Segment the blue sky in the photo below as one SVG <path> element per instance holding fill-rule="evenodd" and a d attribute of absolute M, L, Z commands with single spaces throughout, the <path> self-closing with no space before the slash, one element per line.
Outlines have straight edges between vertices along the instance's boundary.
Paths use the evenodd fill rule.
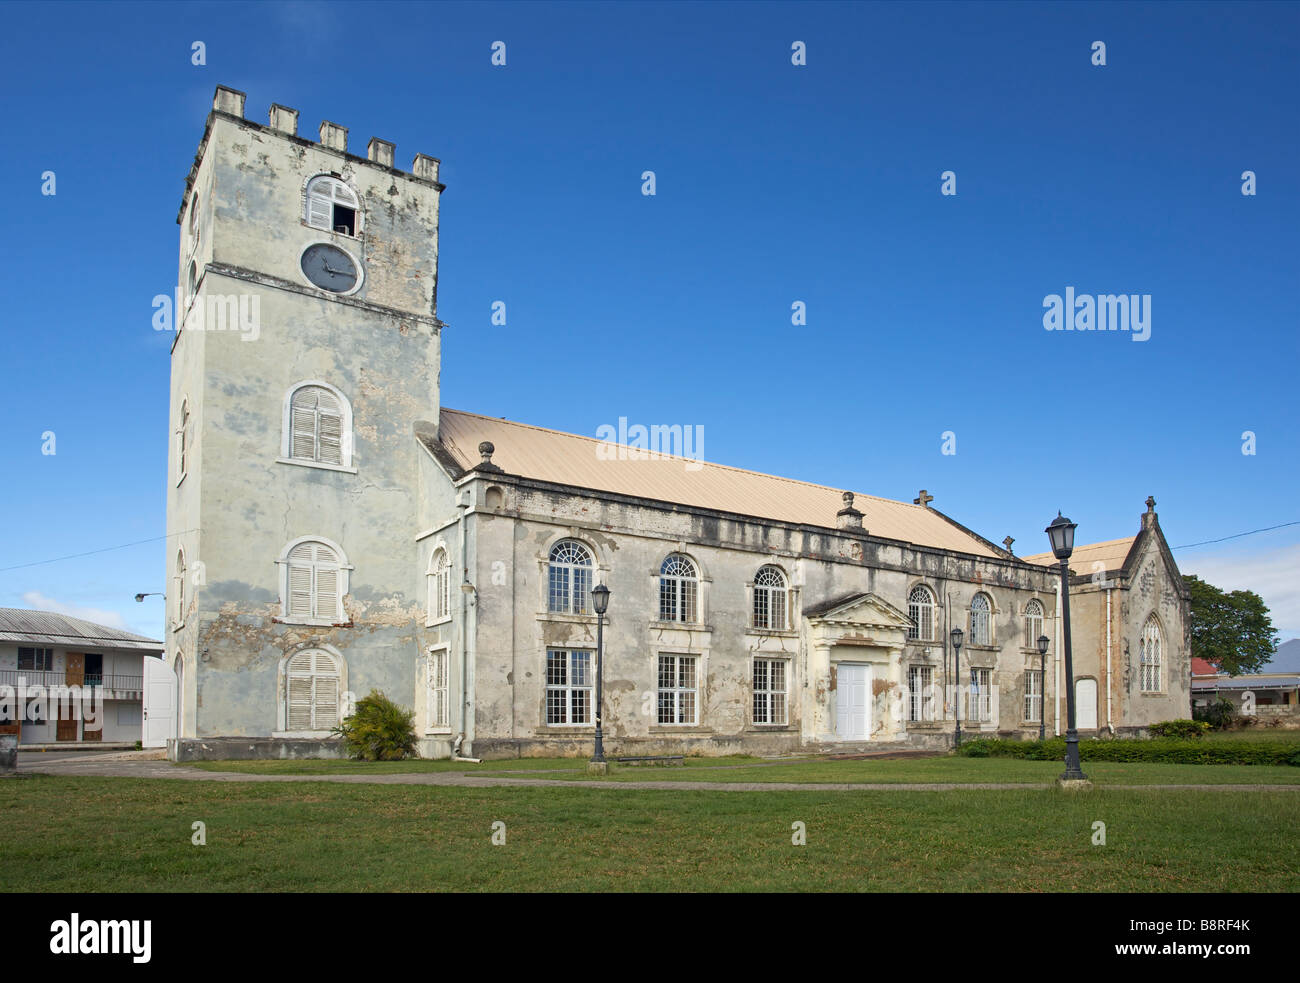
<path fill-rule="evenodd" d="M 218 82 L 248 93 L 247 117 L 263 123 L 272 101 L 299 109 L 304 136 L 326 118 L 348 127 L 354 153 L 373 135 L 396 142 L 399 167 L 421 151 L 444 162 L 439 311 L 444 322 L 443 405 L 589 435 L 616 421 L 702 426 L 707 459 L 909 501 L 925 486 L 941 509 L 994 541 L 1010 533 L 1022 555 L 1045 550 L 1044 525 L 1062 508 L 1087 542 L 1133 535 L 1149 493 L 1173 547 L 1299 520 L 1296 370 L 1300 208 L 1300 6 L 1293 4 L 1018 5 L 944 4 L 290 4 L 6 5 L 0 48 L 7 115 L 0 169 L 14 235 L 2 238 L 5 300 L 0 569 L 0 605 L 61 608 L 161 638 L 162 604 L 130 597 L 163 587 L 169 338 L 151 330 L 151 298 L 174 288 L 180 194 Z M 1300 525 L 1175 554 L 1184 572 L 1263 593 L 1285 638 L 1300 635 Z M 1151 335 L 1044 331 L 1043 298 L 1072 286 L 1078 293 L 1151 295 Z M 34 562 L 150 538 L 156 541 L 56 563 Z M 491 65 L 491 43 L 506 42 L 506 66 Z M 507 325 L 491 325 L 491 304 L 507 303 Z M 1243 170 L 1256 172 L 1257 195 L 1241 194 Z M 807 65 L 791 65 L 793 42 L 806 42 Z M 956 173 L 956 196 L 939 193 L 945 170 Z M 1106 42 L 1106 66 L 1090 64 L 1095 40 Z M 40 194 L 44 171 L 56 172 L 56 195 Z M 791 325 L 793 302 L 806 304 L 807 325 Z M 641 194 L 643 171 L 655 171 L 656 195 Z M 190 64 L 193 41 L 206 45 L 206 65 Z M 1256 454 L 1241 453 L 1245 430 L 1256 434 Z M 945 430 L 955 434 L 956 454 L 941 454 Z M 42 454 L 44 432 L 54 432 L 56 454 Z"/>

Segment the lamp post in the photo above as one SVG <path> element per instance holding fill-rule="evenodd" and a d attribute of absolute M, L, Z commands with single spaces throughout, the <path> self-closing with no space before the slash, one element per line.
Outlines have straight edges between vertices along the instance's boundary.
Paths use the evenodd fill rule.
<path fill-rule="evenodd" d="M 610 591 L 603 583 L 591 590 L 593 605 L 598 617 L 596 698 L 595 709 L 595 742 L 594 755 L 590 762 L 602 768 L 605 764 L 603 741 L 603 619 L 608 607 Z"/>
<path fill-rule="evenodd" d="M 136 601 L 142 603 L 146 597 L 153 596 L 163 596 L 162 592 L 150 592 L 148 593 L 138 593 L 134 595 Z"/>
<path fill-rule="evenodd" d="M 1040 659 L 1040 731 L 1039 738 L 1040 742 L 1045 740 L 1045 683 L 1046 679 L 1045 670 L 1045 655 L 1050 641 L 1047 635 L 1040 635 L 1036 641 Z"/>
<path fill-rule="evenodd" d="M 1078 525 L 1059 514 L 1044 531 L 1048 534 L 1054 556 L 1060 561 L 1060 572 L 1062 585 L 1061 602 L 1061 613 L 1063 628 L 1064 656 L 1067 696 L 1067 727 L 1066 770 L 1059 780 L 1063 782 L 1087 782 L 1087 776 L 1081 771 L 1076 723 L 1074 684 L 1072 670 L 1071 630 L 1069 608 L 1068 580 L 1069 576 L 1068 561 L 1073 549 L 1075 529 Z"/>
<path fill-rule="evenodd" d="M 951 641 L 954 648 L 954 714 L 956 727 L 955 732 L 955 742 L 954 747 L 960 746 L 961 739 L 960 720 L 960 712 L 962 691 L 960 675 L 960 651 L 964 636 L 962 628 L 953 628 L 950 634 Z"/>

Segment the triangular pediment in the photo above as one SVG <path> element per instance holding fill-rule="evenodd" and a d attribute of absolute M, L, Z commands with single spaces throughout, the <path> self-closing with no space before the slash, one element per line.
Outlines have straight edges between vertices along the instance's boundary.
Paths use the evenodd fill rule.
<path fill-rule="evenodd" d="M 812 623 L 850 624 L 866 627 L 894 629 L 905 629 L 913 627 L 913 623 L 902 611 L 873 593 L 859 592 L 817 604 L 804 610 L 803 614 Z"/>

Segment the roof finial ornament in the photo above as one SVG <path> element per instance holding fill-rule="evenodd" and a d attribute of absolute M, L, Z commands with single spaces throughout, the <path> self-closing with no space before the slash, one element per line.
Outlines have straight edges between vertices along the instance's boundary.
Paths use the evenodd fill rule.
<path fill-rule="evenodd" d="M 1013 555 L 1012 545 L 1015 541 L 1014 538 L 1009 535 L 1002 541 L 1008 553 Z"/>
<path fill-rule="evenodd" d="M 934 499 L 934 496 L 928 495 L 926 489 L 921 489 L 918 497 L 913 500 L 913 504 L 918 504 L 925 508 L 929 508 L 928 503 Z"/>
<path fill-rule="evenodd" d="M 472 469 L 474 470 L 496 472 L 502 472 L 503 469 L 492 463 L 491 457 L 495 450 L 494 444 L 489 441 L 481 441 L 478 446 L 478 450 L 482 457 L 481 462 Z"/>
<path fill-rule="evenodd" d="M 1145 503 L 1147 507 L 1147 512 L 1149 513 L 1154 512 L 1156 502 L 1153 496 L 1149 495 L 1146 500 Z"/>
<path fill-rule="evenodd" d="M 837 514 L 837 527 L 841 529 L 863 530 L 862 520 L 864 515 L 854 507 L 854 492 L 846 491 L 841 494 L 845 506 Z"/>

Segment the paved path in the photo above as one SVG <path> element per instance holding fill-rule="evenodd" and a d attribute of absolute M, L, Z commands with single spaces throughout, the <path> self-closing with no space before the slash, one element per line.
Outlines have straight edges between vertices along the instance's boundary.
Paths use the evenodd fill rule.
<path fill-rule="evenodd" d="M 186 766 L 177 766 L 158 758 L 159 752 L 138 752 L 129 754 L 81 755 L 52 761 L 40 755 L 19 756 L 18 772 L 81 776 L 235 782 L 327 782 L 366 784 L 486 787 L 518 786 L 623 789 L 724 791 L 785 791 L 824 792 L 999 790 L 1027 790 L 1055 788 L 1054 783 L 831 783 L 667 781 L 614 781 L 523 778 L 500 773 L 427 772 L 371 774 L 274 775 L 208 771 Z M 1285 791 L 1300 792 L 1300 785 L 1208 785 L 1188 784 L 1166 785 L 1107 785 L 1103 788 L 1125 790 Z"/>

